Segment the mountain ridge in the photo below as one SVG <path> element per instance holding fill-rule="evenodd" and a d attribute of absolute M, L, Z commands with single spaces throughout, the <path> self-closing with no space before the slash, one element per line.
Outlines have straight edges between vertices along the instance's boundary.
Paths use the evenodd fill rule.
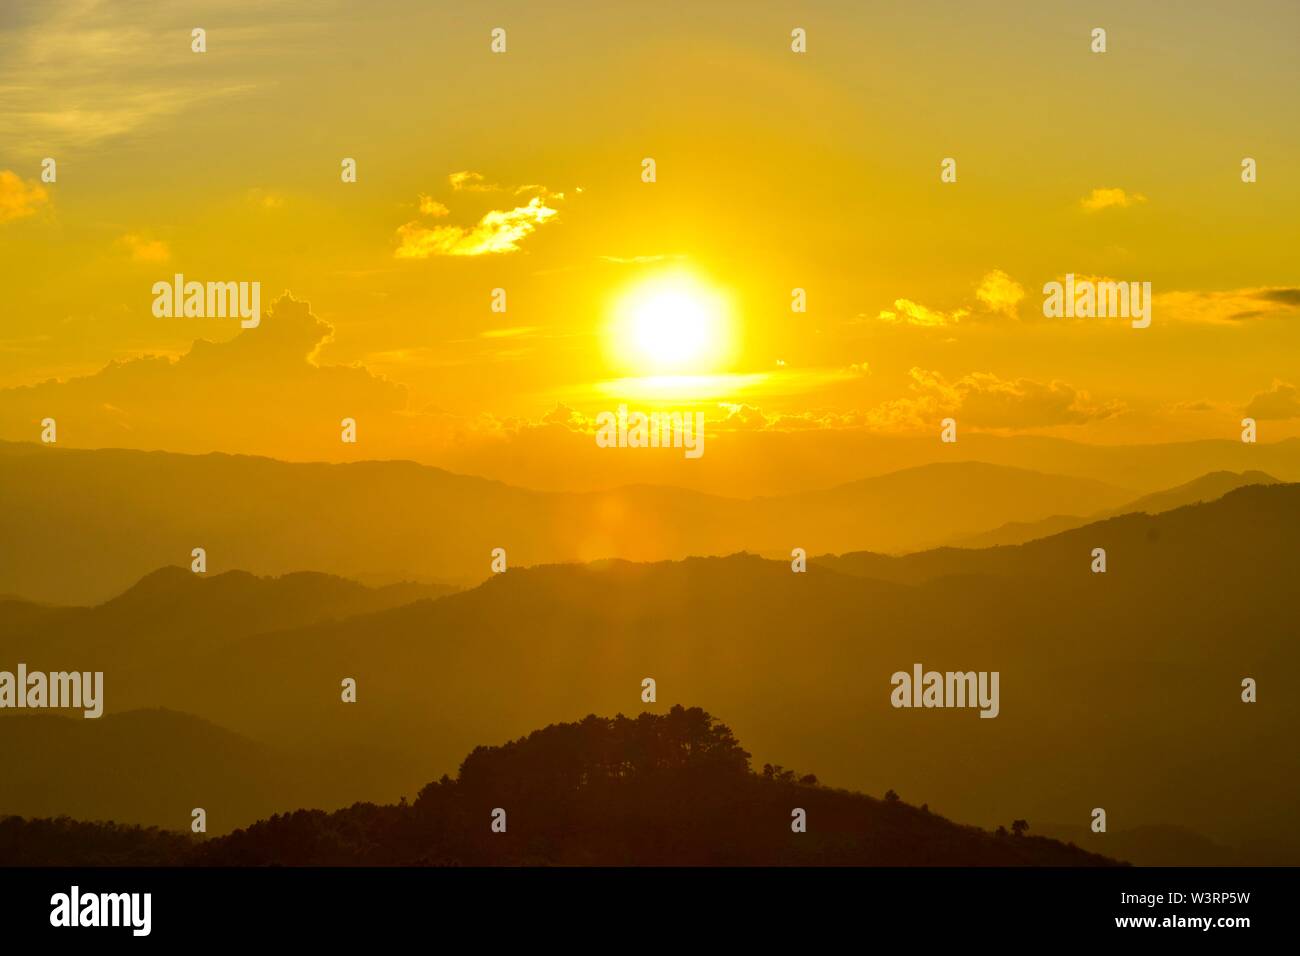
<path fill-rule="evenodd" d="M 732 731 L 698 707 L 674 706 L 665 713 L 605 718 L 588 715 L 579 722 L 552 724 L 500 745 L 475 747 L 461 763 L 456 776 L 424 784 L 410 804 L 357 803 L 330 813 L 312 809 L 280 812 L 220 836 L 196 840 L 193 835 L 71 820 L 0 817 L 0 854 L 12 865 L 143 864 L 152 865 L 521 865 L 1114 865 L 1118 862 L 1044 837 L 985 832 L 902 802 L 891 790 L 883 799 L 819 786 L 816 778 L 767 764 L 757 773 Z M 168 793 L 176 816 L 186 813 L 193 793 Z M 158 712 L 119 718 L 158 720 Z M 208 799 L 214 816 L 227 808 Z"/>
<path fill-rule="evenodd" d="M 951 547 L 979 548 L 1010 544 L 1018 544 L 1112 517 L 1133 512 L 1158 513 L 1193 503 L 1216 499 L 1237 488 L 1253 484 L 1277 484 L 1279 480 L 1261 471 L 1232 472 L 1215 471 L 1171 489 L 1144 495 L 1120 507 L 1107 509 L 1089 516 L 1055 515 L 1035 523 L 1013 522 L 992 530 L 948 542 Z"/>
<path fill-rule="evenodd" d="M 70 604 L 98 603 L 120 593 L 150 570 L 188 560 L 194 547 L 205 548 L 209 572 L 238 568 L 263 576 L 311 569 L 344 577 L 387 583 L 405 579 L 465 586 L 489 577 L 495 549 L 504 549 L 510 566 L 619 557 L 645 562 L 697 554 L 846 550 L 870 544 L 892 552 L 936 543 L 958 531 L 974 532 L 999 520 L 1034 519 L 1065 510 L 1091 510 L 1128 500 L 1130 493 L 1089 480 L 975 463 L 948 463 L 785 498 L 733 499 L 661 487 L 591 493 L 541 493 L 406 462 L 294 463 L 244 456 L 45 449 L 0 455 L 0 494 L 11 506 L 0 513 L 0 589 L 36 601 Z"/>

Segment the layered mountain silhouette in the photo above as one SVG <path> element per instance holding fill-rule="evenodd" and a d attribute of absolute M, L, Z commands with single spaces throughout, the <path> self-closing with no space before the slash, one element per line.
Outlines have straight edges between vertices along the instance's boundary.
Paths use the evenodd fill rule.
<path fill-rule="evenodd" d="M 747 551 L 788 555 L 795 546 L 812 553 L 868 548 L 887 552 L 915 550 L 1013 521 L 1036 521 L 1054 514 L 1093 512 L 1131 500 L 1132 492 L 1097 481 L 969 462 L 931 465 L 853 483 L 825 491 L 743 500 L 662 487 L 636 486 L 582 494 L 541 493 L 401 461 L 307 465 L 223 454 L 196 456 L 120 450 L 75 450 L 0 442 L 0 541 L 0 593 L 60 604 L 102 603 L 158 567 L 189 562 L 193 548 L 205 548 L 210 572 L 239 569 L 266 576 L 309 569 L 374 582 L 416 581 L 473 584 L 488 576 L 494 548 L 503 548 L 513 566 L 610 558 L 650 561 Z"/>
<path fill-rule="evenodd" d="M 451 593 L 452 588 L 433 584 L 401 583 L 374 588 L 340 577 L 313 572 L 297 572 L 270 579 L 238 570 L 203 576 L 181 567 L 165 567 L 150 573 L 114 599 L 93 607 L 46 606 L 12 598 L 0 600 L 0 655 L 12 654 L 11 647 L 29 655 L 27 662 L 58 660 L 75 652 L 79 670 L 128 666 L 133 662 L 180 655 L 184 660 L 253 634 L 383 610 Z"/>
<path fill-rule="evenodd" d="M 667 485 L 731 497 L 792 494 L 810 489 L 810 475 L 816 475 L 816 486 L 827 487 L 935 463 L 976 462 L 1087 478 L 1135 491 L 1132 497 L 1184 484 L 1208 472 L 1261 470 L 1287 482 L 1300 481 L 1300 438 L 1246 444 L 1234 433 L 1236 421 L 1226 421 L 1228 438 L 1151 444 L 1104 445 L 1036 435 L 963 431 L 957 443 L 939 443 L 938 425 L 930 435 L 890 435 L 830 428 L 711 430 L 703 458 L 690 460 L 677 453 L 654 457 L 614 454 L 595 446 L 592 435 L 554 424 L 522 430 L 509 441 L 454 450 L 440 463 L 454 471 L 497 478 L 529 487 L 568 491 L 594 490 L 635 483 Z"/>
<path fill-rule="evenodd" d="M 1057 515 L 1035 522 L 1012 522 L 992 530 L 969 536 L 957 536 L 949 543 L 966 548 L 979 548 L 1021 543 L 1054 534 L 1110 517 L 1133 512 L 1156 514 L 1189 504 L 1214 500 L 1239 487 L 1254 484 L 1275 484 L 1278 480 L 1261 471 L 1248 471 L 1239 474 L 1231 472 L 1214 472 L 1172 489 L 1143 496 L 1121 507 L 1108 509 L 1087 517 Z"/>
<path fill-rule="evenodd" d="M 1300 547 L 1300 485 L 1245 486 L 1217 500 L 1153 515 L 1127 514 L 1017 546 L 976 550 L 946 549 L 896 557 L 859 553 L 814 560 L 802 575 L 789 564 L 748 555 L 641 564 L 619 561 L 511 569 L 468 591 L 341 619 L 302 619 L 283 629 L 241 634 L 238 619 L 216 640 L 186 638 L 219 605 L 154 596 L 141 609 L 172 609 L 137 628 L 123 622 L 104 669 L 107 713 L 162 707 L 190 713 L 271 749 L 335 767 L 329 797 L 276 804 L 331 807 L 413 793 L 482 740 L 512 738 L 547 721 L 638 708 L 643 679 L 653 677 L 661 695 L 714 701 L 758 757 L 816 767 L 827 783 L 872 792 L 916 793 L 955 817 L 988 826 L 1005 821 L 1009 805 L 1025 818 L 1086 825 L 1094 808 L 1104 808 L 1115 831 L 1167 825 L 1233 849 L 1269 842 L 1271 858 L 1300 859 L 1293 815 L 1300 777 L 1287 755 L 1300 722 L 1290 586 Z M 1002 701 L 997 719 L 981 719 L 975 709 L 898 709 L 890 706 L 891 675 L 917 664 L 939 671 L 999 671 Z M 30 623 L 2 645 L 7 659 L 52 668 L 81 667 L 72 636 L 43 656 L 41 627 Z M 170 572 L 150 579 L 153 586 L 221 590 L 222 576 L 201 579 Z M 82 759 L 56 743 L 33 755 L 32 786 L 39 786 L 40 762 Z M 215 831 L 252 821 L 249 812 L 208 809 Z M 157 653 L 160 634 L 188 648 L 181 656 Z M 1243 679 L 1258 681 L 1259 703 L 1241 701 Z M 119 816 L 129 822 L 174 825 L 169 816 Z M 340 701 L 344 678 L 357 681 L 357 703 Z M 37 805 L 16 791 L 0 810 Z M 1098 547 L 1107 551 L 1107 573 L 1090 570 Z M 79 722 L 89 741 L 107 719 Z M 24 615 L 69 612 L 22 605 Z"/>
<path fill-rule="evenodd" d="M 0 782 L 0 805 L 8 812 L 31 816 L 69 815 L 94 819 L 165 822 L 178 830 L 188 828 L 191 809 L 213 802 L 244 819 L 269 812 L 279 804 L 267 802 L 267 794 L 292 788 L 296 782 L 285 766 L 286 758 L 257 743 L 192 716 L 159 710 L 111 714 L 97 721 L 32 712 L 7 715 L 0 721 L 0 762 L 7 769 Z"/>
<path fill-rule="evenodd" d="M 591 714 L 579 722 L 552 725 L 499 747 L 476 747 L 460 764 L 459 773 L 422 786 L 413 804 L 360 804 L 332 813 L 304 810 L 277 815 L 223 837 L 199 841 L 170 832 L 59 819 L 0 819 L 0 858 L 17 865 L 133 864 L 248 865 L 1048 865 L 1112 865 L 1114 861 L 1050 839 L 1025 835 L 1022 821 L 1015 821 L 1014 835 L 958 825 L 888 794 L 884 800 L 819 786 L 816 778 L 767 764 L 759 774 L 751 770 L 749 756 L 729 729 L 700 708 L 673 707 L 666 713 L 602 719 Z"/>
<path fill-rule="evenodd" d="M 379 748 L 351 750 L 328 741 L 291 750 L 272 747 L 188 714 L 156 708 L 112 713 L 94 721 L 39 711 L 7 712 L 0 720 L 0 813 L 36 817 L 70 816 L 187 830 L 194 807 L 206 810 L 210 832 L 224 832 L 290 805 L 342 806 L 354 798 L 350 775 L 383 777 L 393 761 Z"/>

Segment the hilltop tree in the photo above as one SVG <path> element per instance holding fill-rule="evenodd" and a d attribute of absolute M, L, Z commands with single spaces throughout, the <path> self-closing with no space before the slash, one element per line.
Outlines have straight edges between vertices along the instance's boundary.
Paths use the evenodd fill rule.
<path fill-rule="evenodd" d="M 699 707 L 685 708 L 677 704 L 666 714 L 641 713 L 634 719 L 619 715 L 611 719 L 590 715 L 578 723 L 552 725 L 500 746 L 479 746 L 461 763 L 456 786 L 475 792 L 524 792 L 557 796 L 603 784 L 670 772 L 699 774 L 712 778 L 735 778 L 748 774 L 750 754 L 742 748 L 730 729 Z M 421 792 L 417 805 L 432 794 L 432 783 Z"/>
<path fill-rule="evenodd" d="M 476 748 L 466 759 L 456 780 L 446 776 L 423 787 L 414 803 L 358 803 L 337 811 L 299 810 L 278 814 L 232 833 L 207 839 L 117 825 L 68 821 L 0 819 L 0 859 L 45 866 L 70 862 L 128 864 L 371 866 L 422 865 L 909 865 L 1097 864 L 1109 861 L 1048 839 L 1003 840 L 905 805 L 891 789 L 884 802 L 846 791 L 821 787 L 777 764 L 752 773 L 746 754 L 728 728 L 699 708 L 674 707 L 669 713 L 599 718 L 550 726 L 501 746 Z M 816 824 L 817 839 L 790 839 L 791 807 L 801 807 Z M 489 829 L 490 813 L 499 807 L 509 810 L 509 832 Z M 1017 819 L 1012 828 L 1021 837 L 1029 825 Z"/>

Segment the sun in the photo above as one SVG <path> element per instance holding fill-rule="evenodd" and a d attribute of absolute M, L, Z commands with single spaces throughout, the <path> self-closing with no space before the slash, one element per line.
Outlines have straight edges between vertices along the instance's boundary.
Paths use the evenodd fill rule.
<path fill-rule="evenodd" d="M 636 304 L 632 312 L 631 332 L 638 354 L 656 365 L 674 366 L 697 359 L 704 350 L 709 338 L 708 324 L 710 319 L 703 301 L 684 290 L 669 288 L 649 294 Z"/>
<path fill-rule="evenodd" d="M 641 280 L 624 293 L 615 303 L 610 340 L 612 356 L 618 364 L 638 374 L 671 374 L 696 373 L 716 370 L 725 361 L 730 344 L 730 325 L 727 299 L 722 293 L 691 273 L 673 272 Z"/>

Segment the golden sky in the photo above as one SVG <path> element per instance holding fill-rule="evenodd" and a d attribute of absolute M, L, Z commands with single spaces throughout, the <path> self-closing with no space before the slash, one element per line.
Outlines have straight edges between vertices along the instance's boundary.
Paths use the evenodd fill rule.
<path fill-rule="evenodd" d="M 457 443 L 503 442 L 544 423 L 580 431 L 617 404 L 706 410 L 712 428 L 934 434 L 947 414 L 967 429 L 1121 443 L 1236 437 L 1245 413 L 1261 420 L 1261 442 L 1300 434 L 1300 278 L 1296 266 L 1300 133 L 1294 120 L 1300 7 L 1293 3 L 772 3 L 475 3 L 462 10 L 425 2 L 52 2 L 0 8 L 0 439 L 34 441 L 48 413 L 68 445 L 252 451 L 289 458 L 411 457 L 439 464 Z M 1067 274 L 1152 283 L 1153 321 L 1044 318 L 1042 286 Z M 265 320 L 242 332 L 237 319 L 155 318 L 150 288 L 178 273 L 199 281 L 260 281 Z M 688 349 L 661 328 L 667 302 L 683 334 L 709 327 Z M 359 420 L 360 447 L 339 448 L 340 417 Z M 1092 28 L 1107 29 L 1107 53 L 1090 51 Z M 1241 182 L 1242 158 L 1257 160 L 1258 182 Z M 956 159 L 957 182 L 939 181 L 943 158 Z M 807 53 L 791 52 L 793 28 L 807 30 Z M 206 29 L 207 52 L 191 52 L 192 28 Z M 342 159 L 356 159 L 357 182 L 341 182 Z M 506 30 L 506 53 L 491 52 L 491 30 Z M 57 160 L 57 181 L 41 182 L 44 158 Z M 794 288 L 806 290 L 807 312 L 791 312 Z M 656 160 L 656 182 L 641 181 L 645 157 Z M 496 288 L 506 290 L 506 312 L 491 310 Z"/>

